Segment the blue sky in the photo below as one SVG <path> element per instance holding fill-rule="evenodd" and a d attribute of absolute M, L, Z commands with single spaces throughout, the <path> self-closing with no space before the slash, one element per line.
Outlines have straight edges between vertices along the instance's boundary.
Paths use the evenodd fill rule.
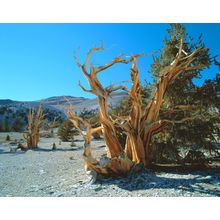
<path fill-rule="evenodd" d="M 94 54 L 92 61 L 96 64 L 104 64 L 122 52 L 126 55 L 143 52 L 148 53 L 158 50 L 162 46 L 162 42 L 169 24 L 0 24 L 0 99 L 27 100 L 36 100 L 53 96 L 67 95 L 78 96 L 82 96 L 92 98 L 91 94 L 84 92 L 77 86 L 79 79 L 84 86 L 88 88 L 86 80 L 76 65 L 73 59 L 73 53 L 74 49 L 79 48 L 77 53 L 79 61 L 83 62 L 87 52 L 94 44 L 98 45 L 102 40 L 107 50 Z M 220 54 L 220 24 L 185 24 L 188 33 L 195 38 L 201 33 L 203 33 L 203 39 L 210 51 L 211 55 Z M 125 80 L 129 80 L 129 65 L 119 64 L 104 72 L 100 73 L 99 77 L 101 81 L 105 85 Z M 145 79 L 150 80 L 149 74 L 147 72 L 152 61 L 151 57 L 147 56 L 139 60 L 140 76 L 141 80 Z M 212 78 L 217 71 L 215 68 L 212 68 L 206 72 L 205 78 Z"/>

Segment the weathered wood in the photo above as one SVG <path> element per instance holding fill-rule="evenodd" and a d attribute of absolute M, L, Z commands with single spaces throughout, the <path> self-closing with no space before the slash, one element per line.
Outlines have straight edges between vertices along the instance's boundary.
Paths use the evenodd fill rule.
<path fill-rule="evenodd" d="M 35 112 L 33 108 L 31 109 L 30 110 L 28 116 L 28 125 L 25 135 L 24 133 L 24 137 L 26 140 L 27 144 L 27 148 L 36 148 L 38 145 L 39 140 L 40 136 L 40 128 L 42 124 L 44 117 L 43 111 L 42 108 L 42 104 L 41 102 L 35 116 Z"/>
<path fill-rule="evenodd" d="M 84 88 L 81 84 L 78 85 L 86 92 L 90 92 L 97 96 L 99 107 L 99 111 L 101 127 L 97 128 L 102 130 L 106 146 L 108 159 L 104 166 L 101 166 L 99 162 L 94 158 L 92 156 L 90 142 L 91 136 L 94 131 L 90 125 L 86 124 L 87 130 L 86 136 L 81 132 L 85 140 L 84 161 L 85 159 L 86 168 L 103 175 L 124 175 L 130 171 L 133 165 L 142 163 L 147 167 L 149 164 L 149 147 L 152 135 L 153 135 L 159 132 L 169 123 L 167 120 L 161 121 L 158 120 L 159 111 L 165 94 L 170 82 L 184 72 L 205 67 L 205 65 L 193 65 L 194 57 L 203 50 L 203 48 L 199 48 L 189 55 L 184 53 L 183 48 L 183 43 L 182 39 L 179 46 L 179 50 L 174 61 L 168 66 L 161 70 L 157 84 L 155 89 L 152 93 L 152 98 L 145 109 L 143 109 L 141 99 L 141 90 L 137 65 L 137 58 L 144 55 L 142 54 L 133 55 L 129 60 L 122 59 L 122 55 L 120 55 L 105 65 L 97 67 L 90 63 L 89 72 L 87 69 L 92 53 L 103 49 L 103 47 L 93 48 L 88 52 L 86 59 L 83 65 L 80 64 L 75 53 L 74 56 L 76 63 L 80 68 L 87 79 L 90 87 L 89 89 Z M 131 62 L 132 64 L 130 74 L 132 85 L 131 89 L 129 90 L 123 86 L 114 87 L 112 84 L 104 89 L 97 77 L 98 73 L 118 63 L 127 64 Z M 119 89 L 129 92 L 128 93 L 132 102 L 131 110 L 129 115 L 123 117 L 115 116 L 113 118 L 109 116 L 107 103 L 110 93 Z M 116 134 L 116 127 L 119 126 L 127 135 L 125 146 L 121 146 Z M 81 119 L 80 119 L 72 115 L 73 116 L 69 118 L 76 127 Z M 74 113 L 69 113 L 70 116 Z"/>

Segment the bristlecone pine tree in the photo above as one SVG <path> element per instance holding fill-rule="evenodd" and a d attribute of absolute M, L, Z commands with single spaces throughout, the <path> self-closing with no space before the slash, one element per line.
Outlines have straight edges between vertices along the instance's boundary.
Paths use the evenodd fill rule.
<path fill-rule="evenodd" d="M 179 124 L 187 121 L 191 121 L 193 116 L 184 114 L 182 118 L 160 118 L 159 115 L 166 93 L 175 81 L 180 77 L 186 77 L 196 71 L 209 66 L 209 62 L 208 49 L 203 45 L 187 49 L 185 39 L 181 36 L 172 45 L 175 49 L 173 56 L 165 61 L 157 73 L 157 79 L 155 83 L 155 87 L 152 91 L 151 97 L 148 103 L 144 106 L 142 100 L 142 89 L 140 85 L 137 63 L 138 58 L 145 55 L 141 54 L 132 55 L 130 59 L 124 59 L 123 55 L 119 55 L 110 62 L 102 66 L 96 67 L 91 62 L 89 66 L 91 55 L 95 52 L 105 49 L 101 46 L 90 49 L 85 60 L 84 64 L 80 64 L 75 53 L 74 56 L 76 63 L 88 81 L 90 88 L 86 89 L 79 82 L 79 86 L 86 92 L 90 92 L 97 96 L 99 107 L 99 118 L 101 126 L 95 129 L 102 130 L 106 146 L 108 159 L 100 164 L 92 155 L 90 144 L 90 138 L 92 133 L 96 131 L 88 125 L 86 134 L 81 132 L 85 140 L 84 159 L 87 170 L 92 170 L 99 174 L 108 176 L 117 175 L 126 175 L 134 165 L 143 164 L 146 166 L 150 165 L 152 151 L 150 145 L 153 136 L 163 131 L 169 124 Z M 128 64 L 131 63 L 130 76 L 132 85 L 130 90 L 123 86 L 119 86 L 111 85 L 104 88 L 97 77 L 99 73 L 118 63 Z M 127 115 L 123 116 L 110 116 L 107 103 L 109 97 L 111 93 L 120 89 L 127 92 L 131 101 L 131 108 Z M 77 117 L 71 110 L 68 114 L 71 121 L 80 130 L 79 123 L 83 123 L 81 118 Z M 124 146 L 122 146 L 118 137 L 117 132 L 118 126 L 126 135 L 126 140 Z M 172 106 L 168 106 L 166 112 L 162 113 L 166 115 L 183 107 L 179 107 L 175 108 Z M 183 103 L 184 108 L 193 108 L 192 103 Z"/>
<path fill-rule="evenodd" d="M 159 116 L 159 120 L 169 120 L 173 121 L 161 132 L 153 137 L 150 146 L 151 154 L 151 160 L 155 162 L 193 162 L 202 163 L 204 156 L 203 152 L 217 153 L 216 148 L 217 137 L 220 135 L 220 119 L 219 115 L 220 105 L 220 99 L 219 95 L 220 89 L 219 75 L 217 74 L 216 78 L 212 80 L 207 80 L 201 85 L 196 84 L 195 80 L 208 73 L 205 72 L 200 69 L 195 69 L 184 72 L 174 80 L 172 82 L 167 89 L 164 99 L 160 109 Z M 162 69 L 175 58 L 176 51 L 179 49 L 176 46 L 180 39 L 185 39 L 185 43 L 183 45 L 183 51 L 185 55 L 188 55 L 198 48 L 205 47 L 200 36 L 196 42 L 193 38 L 189 37 L 184 27 L 179 24 L 172 24 L 168 32 L 168 39 L 164 38 L 164 45 L 157 57 L 154 57 L 154 62 L 151 67 L 151 71 L 156 81 L 160 77 L 159 74 Z M 209 58 L 208 49 L 204 49 L 200 54 L 199 57 L 195 57 L 194 63 L 199 62 L 208 67 L 212 64 L 213 58 Z M 189 152 L 185 159 L 180 157 L 180 153 L 183 149 Z"/>
<path fill-rule="evenodd" d="M 24 137 L 26 140 L 27 144 L 27 148 L 37 148 L 40 136 L 40 128 L 42 124 L 44 117 L 43 111 L 42 109 L 42 105 L 41 102 L 36 113 L 35 112 L 33 108 L 31 109 L 30 110 L 28 116 L 28 124 L 26 132 L 24 135 Z"/>
<path fill-rule="evenodd" d="M 196 85 L 193 80 L 205 74 L 201 69 L 197 69 L 183 73 L 173 81 L 167 89 L 160 109 L 158 118 L 162 120 L 178 120 L 180 122 L 170 123 L 160 132 L 152 137 L 150 144 L 150 163 L 200 163 L 205 162 L 219 152 L 216 149 L 216 143 L 219 142 L 220 128 L 220 119 L 219 115 L 220 107 L 220 98 L 219 94 L 220 90 L 220 83 L 219 74 L 217 74 L 215 79 L 207 80 L 201 85 Z M 153 57 L 154 62 L 151 66 L 151 74 L 153 75 L 155 82 L 158 78 L 158 74 L 162 68 L 163 68 L 174 59 L 177 49 L 176 44 L 181 38 L 185 39 L 184 53 L 189 53 L 194 49 L 202 46 L 201 35 L 195 43 L 192 38 L 187 35 L 183 26 L 179 24 L 171 24 L 170 30 L 168 28 L 168 38 L 164 38 L 164 45 L 157 57 Z M 120 116 L 127 115 L 131 108 L 131 101 L 129 97 L 125 97 L 118 106 L 114 107 L 111 112 L 112 114 Z M 144 107 L 149 100 L 153 85 L 148 83 L 142 84 L 142 102 Z M 218 66 L 218 62 L 208 56 L 208 50 L 203 56 L 204 62 L 208 65 L 214 62 Z M 127 136 L 120 131 L 120 138 L 124 140 Z M 185 152 L 187 153 L 185 157 L 181 153 Z M 203 152 L 205 152 L 207 157 L 205 157 Z"/>

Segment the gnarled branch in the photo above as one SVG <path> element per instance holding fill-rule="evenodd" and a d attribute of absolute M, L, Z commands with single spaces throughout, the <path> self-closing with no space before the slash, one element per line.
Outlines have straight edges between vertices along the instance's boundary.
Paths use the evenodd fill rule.
<path fill-rule="evenodd" d="M 89 92 L 92 93 L 93 91 L 85 88 L 80 82 L 79 80 L 78 83 L 78 84 L 81 89 L 85 92 Z"/>
<path fill-rule="evenodd" d="M 117 63 L 123 63 L 128 64 L 131 60 L 122 59 L 121 57 L 125 54 L 121 54 L 115 58 L 110 62 L 102 66 L 100 66 L 96 68 L 94 68 L 94 73 L 96 74 L 112 66 Z"/>

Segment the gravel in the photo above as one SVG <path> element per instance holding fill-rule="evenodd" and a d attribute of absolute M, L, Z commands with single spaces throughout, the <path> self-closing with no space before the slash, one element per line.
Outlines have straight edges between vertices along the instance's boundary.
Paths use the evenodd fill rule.
<path fill-rule="evenodd" d="M 81 137 L 76 137 L 76 147 L 71 147 L 69 142 L 62 142 L 60 146 L 58 138 L 42 138 L 39 144 L 39 149 L 25 152 L 18 151 L 14 153 L 9 152 L 11 147 L 10 142 L 5 142 L 6 133 L 0 133 L 0 197 L 7 197 L 11 196 L 22 197 L 76 197 L 85 197 L 89 196 L 94 197 L 126 197 L 130 196 L 139 197 L 159 197 L 163 196 L 167 197 L 186 196 L 184 197 L 199 196 L 220 196 L 220 171 L 216 170 L 201 171 L 197 171 L 185 173 L 171 172 L 156 172 L 149 170 L 140 171 L 125 178 L 107 179 L 98 180 L 95 184 L 91 182 L 91 177 L 85 173 L 82 157 L 83 145 L 83 141 Z M 105 151 L 103 147 L 104 144 L 102 140 L 93 140 L 92 143 L 94 155 L 99 158 Z M 19 133 L 9 133 L 13 141 L 15 139 L 20 140 L 23 136 Z M 57 150 L 52 151 L 52 144 L 56 142 Z"/>

